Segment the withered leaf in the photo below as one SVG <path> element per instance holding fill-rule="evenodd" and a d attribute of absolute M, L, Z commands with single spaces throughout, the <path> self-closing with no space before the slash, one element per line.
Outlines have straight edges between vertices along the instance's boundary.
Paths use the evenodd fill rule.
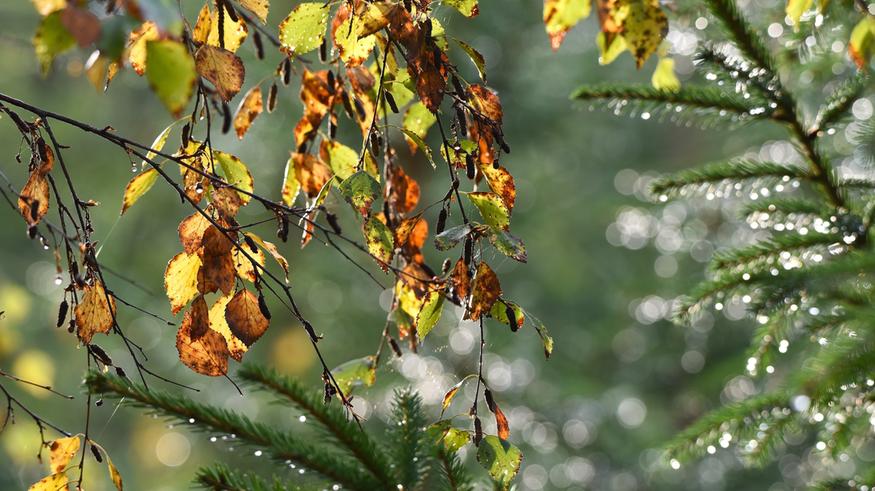
<path fill-rule="evenodd" d="M 285 274 L 285 278 L 288 283 L 289 277 L 289 264 L 285 257 L 280 253 L 276 245 L 268 241 L 264 240 L 256 234 L 247 232 L 245 235 L 255 241 L 259 246 L 270 254 L 283 270 Z"/>
<path fill-rule="evenodd" d="M 308 154 L 294 153 L 292 157 L 296 178 L 304 192 L 311 198 L 316 198 L 328 181 L 332 176 L 332 171 L 322 160 L 315 156 Z"/>
<path fill-rule="evenodd" d="M 204 233 L 211 224 L 199 211 L 183 219 L 178 228 L 178 233 L 180 241 L 186 253 L 193 254 L 197 252 L 201 246 Z"/>
<path fill-rule="evenodd" d="M 496 167 L 492 165 L 480 165 L 480 171 L 485 177 L 490 188 L 495 194 L 499 195 L 509 211 L 512 211 L 515 203 L 516 193 L 516 189 L 514 179 L 508 170 L 502 166 Z"/>
<path fill-rule="evenodd" d="M 466 193 L 469 199 L 477 208 L 486 223 L 491 226 L 505 230 L 509 227 L 510 221 L 510 211 L 500 196 L 494 193 L 480 192 Z"/>
<path fill-rule="evenodd" d="M 389 169 L 389 193 L 388 200 L 391 206 L 396 212 L 404 214 L 413 211 L 416 207 L 420 198 L 420 187 L 416 180 L 409 176 L 400 166 L 392 165 Z"/>
<path fill-rule="evenodd" d="M 471 291 L 470 303 L 468 309 L 468 319 L 477 320 L 485 313 L 489 312 L 493 305 L 501 295 L 502 291 L 498 277 L 486 262 L 481 262 L 477 267 Z"/>
<path fill-rule="evenodd" d="M 551 46 L 554 51 L 558 50 L 562 43 L 568 31 L 576 25 L 581 19 L 585 18 L 589 15 L 591 8 L 590 0 L 544 0 L 543 17 L 547 33 L 550 38 Z"/>
<path fill-rule="evenodd" d="M 82 297 L 75 310 L 75 320 L 77 327 L 77 335 L 85 344 L 89 344 L 94 334 L 99 333 L 108 333 L 114 324 L 114 315 L 116 308 L 114 297 L 108 295 L 101 282 L 95 281 L 94 285 L 86 286 Z"/>
<path fill-rule="evenodd" d="M 79 436 L 72 436 L 57 439 L 49 443 L 50 457 L 50 472 L 53 474 L 59 473 L 65 470 L 73 456 L 79 451 L 81 442 Z"/>
<path fill-rule="evenodd" d="M 160 39 L 160 32 L 156 23 L 152 21 L 147 21 L 131 32 L 128 43 L 128 60 L 135 72 L 141 76 L 146 73 L 147 63 L 147 42 Z"/>
<path fill-rule="evenodd" d="M 234 296 L 226 307 L 225 318 L 232 334 L 242 341 L 246 346 L 250 346 L 262 336 L 269 326 L 269 322 L 260 309 L 257 297 L 248 290 L 241 289 Z"/>
<path fill-rule="evenodd" d="M 376 216 L 372 215 L 365 220 L 363 227 L 363 232 L 369 252 L 384 271 L 388 271 L 388 266 L 392 258 L 395 246 L 393 235 L 387 226 L 380 220 Z"/>
<path fill-rule="evenodd" d="M 196 340 L 203 336 L 209 329 L 209 314 L 207 306 L 203 296 L 199 295 L 192 303 L 191 308 L 185 313 L 182 324 L 187 328 L 191 339 Z"/>
<path fill-rule="evenodd" d="M 18 197 L 18 205 L 19 211 L 29 226 L 33 226 L 39 223 L 48 212 L 50 204 L 50 190 L 48 180 L 43 173 L 37 171 L 30 174 L 29 178 Z"/>
<path fill-rule="evenodd" d="M 242 139 L 251 126 L 254 121 L 263 111 L 263 98 L 260 86 L 256 86 L 249 90 L 239 105 L 233 123 L 238 139 Z"/>
<path fill-rule="evenodd" d="M 227 374 L 229 353 L 227 345 L 222 335 L 212 329 L 208 329 L 199 337 L 192 336 L 191 323 L 184 322 L 177 332 L 176 343 L 180 361 L 197 373 L 209 376 L 221 376 Z"/>
<path fill-rule="evenodd" d="M 234 246 L 233 253 L 233 259 L 237 275 L 241 278 L 254 283 L 261 273 L 261 269 L 264 265 L 265 259 L 264 253 L 259 249 L 254 252 L 244 245 L 245 254 L 240 247 Z M 261 267 L 257 267 L 253 265 L 253 260 Z"/>
<path fill-rule="evenodd" d="M 222 231 L 211 225 L 205 231 L 202 239 L 203 247 L 200 254 L 202 264 L 198 276 L 198 290 L 202 293 L 210 293 L 220 290 L 226 294 L 230 294 L 234 287 L 236 272 L 232 251 L 232 244 Z"/>
<path fill-rule="evenodd" d="M 245 67 L 241 59 L 229 50 L 209 45 L 203 45 L 195 54 L 195 65 L 198 73 L 212 83 L 223 100 L 228 102 L 241 90 L 245 76 Z"/>
<path fill-rule="evenodd" d="M 254 14 L 262 23 L 266 22 L 267 17 L 269 10 L 269 0 L 239 0 L 239 4 Z"/>
<path fill-rule="evenodd" d="M 210 328 L 214 331 L 219 333 L 225 340 L 230 356 L 237 361 L 241 361 L 248 348 L 245 344 L 232 333 L 225 317 L 227 305 L 233 297 L 230 295 L 219 297 L 216 301 L 210 308 L 209 315 Z"/>
<path fill-rule="evenodd" d="M 92 13 L 85 9 L 69 6 L 61 12 L 60 18 L 61 22 L 66 29 L 76 40 L 80 48 L 85 48 L 97 41 L 100 36 L 101 30 L 101 24 L 99 19 Z"/>

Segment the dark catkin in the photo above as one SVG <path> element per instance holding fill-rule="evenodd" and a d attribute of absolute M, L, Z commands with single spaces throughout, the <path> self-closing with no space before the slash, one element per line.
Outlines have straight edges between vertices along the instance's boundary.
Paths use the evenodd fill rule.
<path fill-rule="evenodd" d="M 69 304 L 65 298 L 61 303 L 59 309 L 56 327 L 60 328 L 63 324 L 67 314 L 69 308 Z"/>
<path fill-rule="evenodd" d="M 326 77 L 327 90 L 330 95 L 334 95 L 336 92 L 336 78 L 333 71 L 329 70 Z"/>
<path fill-rule="evenodd" d="M 442 208 L 439 214 L 436 226 L 436 234 L 440 234 L 445 230 L 446 222 L 448 215 L 446 208 Z"/>
<path fill-rule="evenodd" d="M 102 463 L 103 461 L 102 455 L 100 453 L 96 446 L 92 444 L 90 447 L 91 452 L 94 458 L 98 463 Z"/>
<path fill-rule="evenodd" d="M 258 249 L 256 244 L 254 240 L 248 235 L 244 235 L 244 240 L 247 245 L 253 253 L 257 254 L 258 253 Z"/>
<path fill-rule="evenodd" d="M 474 162 L 473 156 L 471 154 L 467 154 L 465 159 L 466 163 L 466 174 L 469 179 L 473 180 L 476 176 L 476 168 Z"/>
<path fill-rule="evenodd" d="M 265 298 L 261 292 L 259 292 L 258 299 L 258 303 L 259 309 L 264 317 L 269 320 L 271 319 L 271 315 L 268 309 Z"/>
<path fill-rule="evenodd" d="M 505 304 L 505 312 L 508 319 L 511 330 L 515 332 L 519 330 L 519 326 L 515 310 L 510 306 L 512 305 Z"/>
<path fill-rule="evenodd" d="M 277 237 L 283 242 L 287 242 L 288 238 L 289 226 L 289 222 L 288 218 L 285 214 L 281 214 L 279 218 L 279 224 L 277 232 Z"/>
<path fill-rule="evenodd" d="M 397 114 L 399 113 L 399 109 L 397 105 L 393 95 L 388 91 L 384 91 L 384 95 L 386 102 L 393 113 Z"/>
<path fill-rule="evenodd" d="M 470 265 L 471 263 L 473 252 L 473 241 L 470 236 L 465 239 L 464 246 L 463 259 L 464 265 Z"/>
<path fill-rule="evenodd" d="M 278 87 L 275 81 L 271 86 L 268 93 L 267 109 L 268 113 L 272 113 L 275 110 L 277 102 Z"/>
<path fill-rule="evenodd" d="M 191 139 L 191 123 L 189 122 L 183 126 L 182 131 L 181 140 L 183 147 L 187 147 Z"/>
<path fill-rule="evenodd" d="M 253 41 L 256 51 L 256 55 L 259 60 L 263 60 L 265 55 L 264 50 L 262 39 L 260 33 L 256 30 L 253 34 Z"/>
<path fill-rule="evenodd" d="M 475 415 L 474 422 L 474 429 L 475 429 L 473 437 L 473 443 L 478 447 L 483 437 L 482 423 L 479 417 Z"/>
<path fill-rule="evenodd" d="M 222 107 L 223 118 L 222 131 L 221 129 L 222 134 L 227 134 L 231 127 L 232 121 L 232 117 L 230 108 L 227 103 L 223 102 Z"/>
<path fill-rule="evenodd" d="M 319 58 L 322 63 L 326 63 L 328 58 L 328 49 L 327 38 L 323 38 L 322 42 L 319 49 Z"/>
<path fill-rule="evenodd" d="M 394 353 L 398 358 L 402 358 L 403 354 L 401 350 L 400 347 L 394 338 L 390 337 L 389 342 L 390 346 Z"/>
<path fill-rule="evenodd" d="M 332 213 L 326 211 L 326 220 L 336 235 L 342 235 L 342 230 L 336 215 Z"/>
<path fill-rule="evenodd" d="M 281 68 L 283 84 L 285 85 L 289 85 L 291 77 L 291 71 L 292 69 L 290 60 L 287 56 L 284 60 L 282 64 L 282 70 Z"/>

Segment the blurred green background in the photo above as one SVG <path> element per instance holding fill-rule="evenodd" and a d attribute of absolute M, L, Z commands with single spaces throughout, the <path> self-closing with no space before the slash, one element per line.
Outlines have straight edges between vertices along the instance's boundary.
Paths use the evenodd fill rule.
<path fill-rule="evenodd" d="M 483 0 L 480 16 L 471 22 L 443 8 L 441 16 L 448 32 L 478 48 L 488 60 L 488 84 L 499 92 L 504 106 L 506 135 L 513 152 L 501 161 L 516 177 L 518 196 L 512 230 L 527 243 L 529 263 L 523 266 L 500 256 L 487 258 L 496 266 L 506 295 L 545 321 L 556 341 L 555 355 L 545 362 L 537 335 L 528 327 L 515 334 L 493 323 L 487 326 L 486 376 L 510 420 L 512 441 L 523 449 L 525 459 L 519 489 L 791 489 L 803 479 L 799 457 L 789 456 L 764 470 L 744 470 L 734 455 L 722 452 L 674 472 L 660 465 L 660 446 L 709 408 L 754 393 L 756 384 L 742 374 L 751 323 L 707 317 L 689 329 L 665 322 L 672 300 L 701 278 L 704 261 L 719 239 L 736 231 L 723 220 L 732 214 L 713 205 L 695 210 L 687 205 L 654 206 L 644 201 L 647 181 L 658 173 L 743 152 L 751 142 L 766 142 L 770 131 L 761 127 L 711 132 L 588 111 L 567 98 L 578 83 L 606 81 L 649 81 L 655 59 L 638 72 L 627 54 L 608 67 L 598 66 L 594 18 L 570 33 L 559 53 L 552 52 L 540 21 L 542 2 L 530 0 Z M 1 207 L 0 224 L 0 369 L 52 385 L 77 397 L 71 402 L 2 381 L 52 422 L 78 432 L 84 425 L 84 398 L 79 387 L 86 357 L 73 335 L 54 327 L 60 295 L 52 255 L 26 236 L 24 224 L 13 209 Z M 120 220 L 118 215 L 123 188 L 132 175 L 129 157 L 115 148 L 72 128 L 55 125 L 80 194 L 102 204 L 92 211 L 103 264 L 141 284 L 138 288 L 112 275 L 106 279 L 123 298 L 170 318 L 162 277 L 166 261 L 180 250 L 175 227 L 189 213 L 172 191 L 160 183 Z M 0 88 L 2 92 L 147 143 L 172 121 L 142 80 L 127 68 L 102 95 L 80 73 L 88 53 L 74 52 L 59 59 L 50 77 L 40 78 L 29 40 L 40 18 L 27 0 L 0 4 Z M 106 447 L 124 477 L 127 489 L 169 490 L 187 488 L 197 466 L 221 459 L 260 469 L 252 452 L 146 415 L 140 410 L 108 402 L 92 409 L 92 437 Z M 302 252 L 292 240 L 280 248 L 291 262 L 293 291 L 307 317 L 326 338 L 320 344 L 331 365 L 373 353 L 385 318 L 379 288 L 335 252 L 314 243 Z M 476 330 L 448 311 L 424 348 L 381 369 L 375 386 L 358 394 L 358 405 L 376 432 L 394 386 L 410 385 L 420 391 L 436 418 L 442 393 L 476 366 Z M 175 328 L 120 306 L 120 322 L 128 335 L 146 348 L 151 369 L 202 390 L 191 397 L 307 432 L 305 422 L 249 393 L 241 398 L 227 381 L 196 376 L 176 361 Z M 295 85 L 281 89 L 278 111 L 260 116 L 242 144 L 232 137 L 215 137 L 214 146 L 242 157 L 254 174 L 257 192 L 277 197 L 301 106 Z M 320 389 L 319 370 L 300 326 L 286 315 L 275 315 L 270 330 L 245 358 L 264 363 Z M 24 489 L 46 473 L 36 458 L 39 437 L 25 415 L 18 411 L 16 422 L 0 435 L 0 489 Z M 18 188 L 24 181 L 26 167 L 14 161 L 20 138 L 7 117 L 0 120 L 0 168 Z M 404 164 L 423 185 L 422 204 L 438 201 L 446 190 L 445 177 L 417 156 Z M 675 57 L 682 81 L 690 77 L 692 48 L 699 33 L 691 19 L 671 29 L 682 47 Z M 101 336 L 95 340 L 132 374 L 129 357 L 118 338 Z M 110 489 L 105 467 L 90 461 L 86 478 L 90 490 Z M 766 22 L 783 22 L 781 4 L 759 1 Z M 293 1 L 273 0 L 270 24 L 276 24 L 293 7 Z M 271 74 L 275 56 L 247 75 L 247 85 Z M 257 66 L 249 42 L 240 50 L 250 67 Z M 425 254 L 431 264 L 440 264 L 441 255 L 430 247 Z M 289 480 L 306 480 L 306 472 L 289 469 Z M 725 317 L 740 319 L 740 309 L 728 308 Z M 267 218 L 252 206 L 247 219 Z M 265 239 L 274 235 L 270 226 L 259 229 Z M 355 256 L 371 269 L 369 259 Z"/>

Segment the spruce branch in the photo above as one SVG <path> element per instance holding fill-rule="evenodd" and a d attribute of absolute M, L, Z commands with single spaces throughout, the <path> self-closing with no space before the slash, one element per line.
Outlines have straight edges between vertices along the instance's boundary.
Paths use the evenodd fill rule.
<path fill-rule="evenodd" d="M 730 34 L 738 47 L 751 61 L 774 77 L 777 72 L 775 63 L 773 58 L 763 42 L 761 36 L 754 31 L 738 9 L 734 0 L 707 0 L 707 6 L 714 16 L 719 19 Z"/>
<path fill-rule="evenodd" d="M 710 163 L 698 168 L 686 169 L 673 174 L 656 179 L 651 186 L 651 190 L 655 195 L 677 196 L 689 189 L 697 189 L 729 181 L 736 182 L 743 180 L 772 179 L 781 179 L 785 177 L 801 179 L 806 179 L 810 176 L 805 169 L 797 165 L 771 162 L 764 162 L 745 159 L 732 160 L 734 161 Z"/>
<path fill-rule="evenodd" d="M 278 479 L 274 478 L 273 482 L 269 484 L 255 474 L 239 472 L 222 464 L 217 464 L 212 466 L 199 468 L 195 478 L 196 485 L 204 489 L 215 491 L 287 491 L 289 488 L 281 484 Z"/>
<path fill-rule="evenodd" d="M 389 440 L 394 442 L 391 448 L 396 466 L 397 482 L 406 489 L 414 489 L 424 478 L 429 469 L 430 463 L 430 447 L 425 429 L 427 424 L 422 408 L 422 402 L 420 397 L 408 389 L 403 390 L 396 390 L 393 408 L 393 419 L 396 424 L 389 429 Z"/>
<path fill-rule="evenodd" d="M 471 491 L 474 489 L 469 475 L 464 466 L 456 455 L 449 452 L 445 449 L 443 445 L 436 445 L 437 449 L 435 454 L 437 459 L 440 464 L 440 475 L 443 481 L 444 488 L 450 491 Z"/>
<path fill-rule="evenodd" d="M 193 429 L 235 435 L 241 442 L 258 449 L 262 449 L 278 462 L 292 461 L 320 475 L 349 489 L 366 490 L 384 489 L 366 472 L 353 462 L 303 442 L 292 434 L 269 425 L 252 421 L 245 416 L 223 409 L 198 403 L 178 395 L 147 389 L 137 384 L 130 384 L 120 377 L 91 371 L 84 382 L 92 394 L 100 394 L 118 399 L 125 398 L 134 402 L 137 406 L 152 410 L 185 424 L 194 419 Z"/>
<path fill-rule="evenodd" d="M 820 110 L 816 118 L 813 131 L 821 131 L 835 124 L 848 115 L 848 112 L 854 101 L 858 99 L 869 86 L 871 79 L 867 72 L 861 71 L 853 77 L 841 84 L 841 86 L 830 95 Z"/>
<path fill-rule="evenodd" d="M 713 270 L 722 270 L 743 269 L 748 272 L 758 270 L 764 267 L 774 267 L 782 254 L 800 254 L 814 248 L 824 249 L 830 245 L 841 241 L 841 236 L 837 234 L 812 232 L 802 235 L 794 232 L 775 235 L 771 238 L 746 247 L 719 251 L 713 256 L 710 266 Z"/>
<path fill-rule="evenodd" d="M 794 215 L 808 215 L 821 217 L 827 216 L 835 211 L 824 204 L 803 198 L 772 198 L 770 199 L 753 201 L 745 204 L 741 209 L 741 217 L 749 217 L 756 213 L 767 213 L 771 215 L 779 214 L 784 218 L 788 218 Z"/>
<path fill-rule="evenodd" d="M 383 450 L 376 445 L 358 425 L 348 419 L 345 413 L 338 408 L 325 404 L 320 395 L 306 389 L 290 378 L 279 375 L 275 370 L 252 364 L 244 364 L 237 373 L 243 380 L 266 392 L 287 400 L 311 416 L 328 435 L 353 456 L 386 488 L 391 487 L 394 482 L 391 476 L 391 468 Z"/>

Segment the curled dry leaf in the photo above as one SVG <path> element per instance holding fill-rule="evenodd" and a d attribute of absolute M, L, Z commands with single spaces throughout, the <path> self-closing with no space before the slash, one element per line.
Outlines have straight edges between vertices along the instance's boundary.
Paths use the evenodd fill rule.
<path fill-rule="evenodd" d="M 474 320 L 480 319 L 481 315 L 489 311 L 501 295 L 501 288 L 499 280 L 497 276 L 491 268 L 485 262 L 481 262 L 477 268 L 472 287 L 470 303 L 468 310 L 468 318 Z"/>
<path fill-rule="evenodd" d="M 262 336 L 269 326 L 269 321 L 264 315 L 259 307 L 258 298 L 248 290 L 243 289 L 238 291 L 226 306 L 225 318 L 232 334 L 243 342 L 246 346 L 250 346 Z"/>
<path fill-rule="evenodd" d="M 213 84 L 221 98 L 225 101 L 229 101 L 241 90 L 245 76 L 245 67 L 241 59 L 229 50 L 209 45 L 203 45 L 195 54 L 195 65 L 198 73 Z"/>
<path fill-rule="evenodd" d="M 238 139 L 242 139 L 251 126 L 253 122 L 263 111 L 263 98 L 260 86 L 255 86 L 247 92 L 237 109 L 236 115 L 234 119 L 233 124 Z"/>
<path fill-rule="evenodd" d="M 75 310 L 75 320 L 77 327 L 77 336 L 86 344 L 90 343 L 94 333 L 107 333 L 114 326 L 114 316 L 116 307 L 114 298 L 106 292 L 101 282 L 95 280 L 95 284 L 84 288 L 84 293 Z"/>
<path fill-rule="evenodd" d="M 18 205 L 19 211 L 26 221 L 29 226 L 33 226 L 39 223 L 48 212 L 50 204 L 50 192 L 48 180 L 43 173 L 33 171 L 18 197 Z"/>

